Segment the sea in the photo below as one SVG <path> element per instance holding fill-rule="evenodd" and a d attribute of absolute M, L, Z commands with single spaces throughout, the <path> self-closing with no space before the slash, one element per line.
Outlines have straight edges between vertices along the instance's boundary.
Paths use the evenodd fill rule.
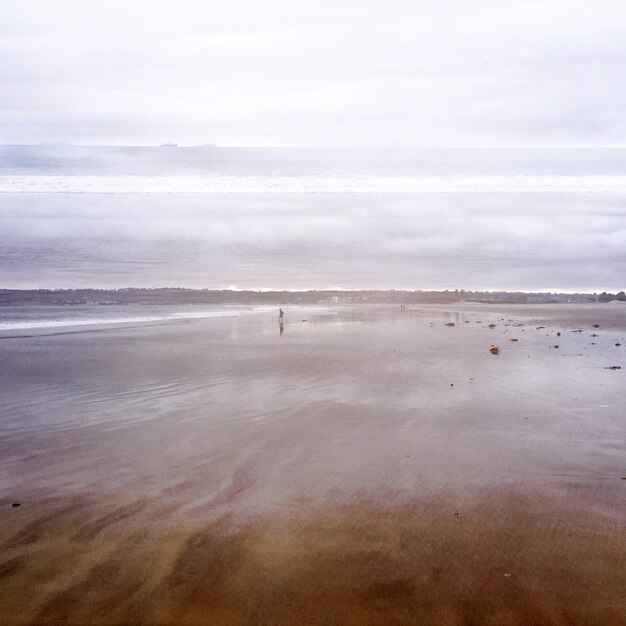
<path fill-rule="evenodd" d="M 626 266 L 626 148 L 452 148 L 368 149 L 183 147 L 179 146 L 127 147 L 43 145 L 0 147 L 0 288 L 68 288 L 177 287 L 252 289 L 496 289 L 538 291 L 608 291 L 622 289 Z"/>

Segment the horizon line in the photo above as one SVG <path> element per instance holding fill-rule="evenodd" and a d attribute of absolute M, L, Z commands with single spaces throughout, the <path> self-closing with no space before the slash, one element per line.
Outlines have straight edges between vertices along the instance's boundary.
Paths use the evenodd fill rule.
<path fill-rule="evenodd" d="M 149 287 L 126 286 L 124 287 L 52 287 L 21 288 L 15 287 L 0 287 L 0 291 L 25 291 L 29 292 L 44 291 L 79 291 L 83 290 L 104 291 L 145 290 L 143 291 L 175 290 L 224 292 L 239 293 L 299 293 L 322 292 L 353 293 L 370 291 L 375 292 L 389 292 L 412 293 L 428 292 L 449 293 L 462 292 L 481 293 L 511 293 L 534 294 L 597 295 L 604 293 L 611 293 L 611 290 L 595 291 L 564 291 L 549 289 L 524 290 L 520 289 L 474 289 L 458 288 L 450 289 L 418 288 L 414 289 L 406 288 L 342 288 L 338 287 L 320 288 L 296 289 L 261 288 L 220 288 L 171 286 Z M 620 288 L 617 293 L 625 290 Z"/>
<path fill-rule="evenodd" d="M 626 144 L 450 144 L 382 145 L 361 145 L 357 144 L 343 145 L 276 144 L 220 144 L 207 142 L 195 144 L 180 144 L 176 143 L 148 144 L 104 143 L 77 143 L 61 141 L 44 141 L 35 143 L 8 143 L 0 142 L 0 146 L 5 147 L 91 147 L 114 148 L 162 148 L 166 149 L 187 148 L 203 148 L 272 149 L 323 149 L 386 150 L 438 149 L 483 149 L 488 150 L 511 149 L 626 149 Z"/>

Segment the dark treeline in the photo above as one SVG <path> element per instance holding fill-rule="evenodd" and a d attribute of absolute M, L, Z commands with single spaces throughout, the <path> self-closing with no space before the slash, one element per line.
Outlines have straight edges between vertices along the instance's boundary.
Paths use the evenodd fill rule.
<path fill-rule="evenodd" d="M 598 296 L 599 302 L 609 302 L 614 300 L 621 301 L 626 301 L 626 292 L 622 291 L 616 294 L 604 292 Z"/>
<path fill-rule="evenodd" d="M 445 303 L 464 301 L 491 303 L 522 303 L 607 302 L 614 299 L 622 299 L 624 292 L 616 295 L 611 294 L 545 293 L 467 291 L 463 290 L 430 291 L 376 290 L 344 291 L 246 291 L 167 288 L 144 289 L 140 288 L 109 289 L 14 290 L 8 289 L 0 290 L 0 305 L 84 305 L 88 304 L 109 305 L 134 304 L 169 305 L 192 304 L 308 304 L 331 303 L 396 303 L 400 304 Z"/>

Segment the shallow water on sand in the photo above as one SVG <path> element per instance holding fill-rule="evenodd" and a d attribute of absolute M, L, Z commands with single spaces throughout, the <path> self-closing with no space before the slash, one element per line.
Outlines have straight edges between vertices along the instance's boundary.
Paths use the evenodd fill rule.
<path fill-rule="evenodd" d="M 623 393 L 626 326 L 623 311 L 597 305 L 558 307 L 455 305 L 449 308 L 350 306 L 325 309 L 287 308 L 284 332 L 280 333 L 275 310 L 243 315 L 110 324 L 59 334 L 57 328 L 38 328 L 35 335 L 0 340 L 0 514 L 3 518 L 0 601 L 5 621 L 17 590 L 32 586 L 23 620 L 52 616 L 65 621 L 93 619 L 95 607 L 113 622 L 115 603 L 137 610 L 137 623 L 176 623 L 176 617 L 190 624 L 209 607 L 217 623 L 264 623 L 263 617 L 252 618 L 267 577 L 267 593 L 297 594 L 305 614 L 322 596 L 329 601 L 334 592 L 320 584 L 321 577 L 336 576 L 346 585 L 356 575 L 348 606 L 325 613 L 327 622 L 361 615 L 354 623 L 372 623 L 369 601 L 381 602 L 407 624 L 412 608 L 421 606 L 422 623 L 456 623 L 470 615 L 507 615 L 499 623 L 558 623 L 562 602 L 572 602 L 561 579 L 533 614 L 532 588 L 552 582 L 559 567 L 578 572 L 579 579 L 606 579 L 606 598 L 593 607 L 578 593 L 589 623 L 622 616 L 610 560 L 623 554 L 626 406 Z M 525 573 L 512 605 L 476 601 L 485 583 L 474 578 L 481 562 L 500 581 L 516 557 Z M 67 608 L 94 588 L 98 563 L 110 572 L 116 592 L 87 601 L 76 615 Z M 151 583 L 137 579 L 157 536 L 161 542 Z M 68 564 L 67 541 L 81 554 L 77 571 L 49 570 L 51 558 Z M 287 607 L 279 616 L 264 604 L 266 623 L 289 623 Z M 459 580 L 442 583 L 434 572 L 459 567 Z M 213 572 L 219 601 L 198 582 Z M 245 616 L 230 606 L 242 594 L 250 593 Z M 172 595 L 157 617 L 152 613 L 163 590 Z M 431 606 L 416 599 L 439 589 L 442 597 Z M 290 571 L 285 563 L 302 557 L 307 569 Z M 130 591 L 143 583 L 154 585 L 139 598 Z M 547 564 L 541 556 L 551 544 L 555 552 Z M 85 308 L 85 318 L 95 319 L 97 307 Z M 488 559 L 490 540 L 501 546 Z M 343 566 L 335 562 L 334 553 L 346 555 Z M 453 524 L 470 516 L 462 530 Z M 576 557 L 575 544 L 586 556 Z"/>
<path fill-rule="evenodd" d="M 57 481 L 106 490 L 114 480 L 141 489 L 163 487 L 154 476 L 183 476 L 197 464 L 223 457 L 229 466 L 252 465 L 257 482 L 244 499 L 261 506 L 301 494 L 323 497 L 336 488 L 345 493 L 387 487 L 412 494 L 447 484 L 460 485 L 518 480 L 613 481 L 623 468 L 623 370 L 604 369 L 622 362 L 623 348 L 616 345 L 625 333 L 622 327 L 578 328 L 564 326 L 540 328 L 528 318 L 494 311 L 376 308 L 288 309 L 285 333 L 280 335 L 274 312 L 225 309 L 221 318 L 215 311 L 142 315 L 118 312 L 94 332 L 54 335 L 56 327 L 36 329 L 46 335 L 2 340 L 0 423 L 5 494 L 54 489 Z M 82 313 L 86 324 L 102 316 L 95 307 Z M 494 343 L 502 350 L 496 357 L 488 351 Z M 140 327 L 127 326 L 134 318 Z"/>

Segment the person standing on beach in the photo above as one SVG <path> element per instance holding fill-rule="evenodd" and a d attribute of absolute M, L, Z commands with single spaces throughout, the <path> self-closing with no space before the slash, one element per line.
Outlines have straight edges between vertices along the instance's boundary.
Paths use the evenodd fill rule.
<path fill-rule="evenodd" d="M 282 309 L 283 308 L 279 308 L 279 333 L 281 337 L 282 337 L 284 330 L 284 313 Z"/>

